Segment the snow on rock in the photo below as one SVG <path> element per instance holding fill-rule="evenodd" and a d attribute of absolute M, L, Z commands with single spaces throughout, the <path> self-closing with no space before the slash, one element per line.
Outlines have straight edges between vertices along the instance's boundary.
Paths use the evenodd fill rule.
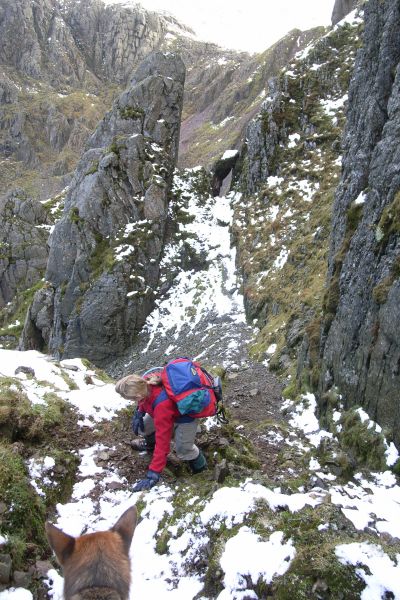
<path fill-rule="evenodd" d="M 68 359 L 57 363 L 47 356 L 36 351 L 30 351 L 22 352 L 0 349 L 0 376 L 16 378 L 16 383 L 32 404 L 46 404 L 46 393 L 55 393 L 62 399 L 74 406 L 78 414 L 82 417 L 78 424 L 82 426 L 93 427 L 102 420 L 112 418 L 118 411 L 127 406 L 129 402 L 116 393 L 112 383 L 105 383 L 96 377 L 95 372 L 86 366 L 81 359 Z M 15 373 L 19 367 L 25 367 L 24 372 Z M 27 369 L 32 370 L 27 374 Z"/>
<path fill-rule="evenodd" d="M 400 488 L 397 484 L 395 476 L 389 471 L 382 474 L 373 474 L 367 478 L 361 475 L 355 476 L 359 483 L 351 482 L 342 486 L 335 486 L 330 490 L 332 503 L 340 507 L 343 513 L 353 524 L 355 528 L 361 531 L 368 527 L 380 533 L 388 533 L 392 536 L 400 538 L 400 521 L 399 517 L 400 503 Z"/>
<path fill-rule="evenodd" d="M 218 595 L 217 600 L 226 600 L 239 597 L 240 592 L 245 593 L 245 598 L 251 598 L 247 590 L 248 584 L 244 576 L 250 576 L 251 580 L 254 585 L 261 579 L 267 583 L 271 582 L 274 576 L 283 574 L 288 570 L 296 552 L 290 539 L 286 544 L 283 540 L 284 534 L 279 531 L 274 532 L 266 542 L 261 541 L 259 537 L 247 527 L 242 527 L 234 537 L 228 540 L 220 560 L 220 564 L 224 572 L 224 583 L 225 589 Z"/>
<path fill-rule="evenodd" d="M 229 488 L 225 487 L 221 488 L 215 492 L 212 498 L 200 514 L 200 518 L 203 524 L 207 524 L 211 523 L 214 529 L 219 529 L 223 523 L 225 527 L 230 528 L 242 522 L 245 516 L 255 509 L 257 501 L 264 500 L 273 511 L 279 508 L 286 508 L 292 512 L 297 512 L 307 505 L 312 506 L 316 506 L 322 502 L 325 494 L 315 491 L 309 494 L 293 494 L 289 495 L 281 493 L 280 488 L 272 490 L 259 484 L 254 484 L 249 481 L 236 488 Z"/>
<path fill-rule="evenodd" d="M 288 259 L 289 254 L 289 250 L 287 248 L 283 247 L 282 246 L 280 253 L 273 263 L 274 268 L 279 270 L 283 268 L 283 267 L 286 263 Z"/>
<path fill-rule="evenodd" d="M 322 438 L 326 437 L 331 438 L 334 434 L 320 429 L 318 420 L 315 414 L 316 408 L 316 400 L 314 395 L 310 393 L 302 395 L 302 402 L 293 407 L 293 411 L 290 421 L 290 425 L 295 428 L 302 430 L 312 445 L 316 447 L 318 446 Z"/>
<path fill-rule="evenodd" d="M 355 543 L 339 545 L 335 548 L 335 553 L 341 563 L 355 566 L 357 575 L 366 582 L 366 587 L 362 592 L 360 596 L 361 600 L 375 600 L 388 597 L 388 593 L 391 592 L 391 598 L 400 599 L 400 554 L 393 560 L 383 552 L 382 548 L 376 545 L 365 542 L 360 543 L 356 542 Z"/>
<path fill-rule="evenodd" d="M 0 593 L 0 600 L 33 600 L 33 596 L 32 593 L 24 588 L 15 588 L 13 587 Z"/>
<path fill-rule="evenodd" d="M 231 149 L 225 151 L 222 157 L 222 160 L 226 160 L 234 157 L 238 155 L 239 154 L 238 150 Z"/>
<path fill-rule="evenodd" d="M 207 259 L 204 269 L 193 271 L 180 270 L 175 278 L 174 282 L 167 295 L 156 302 L 156 307 L 149 316 L 143 329 L 144 335 L 148 335 L 148 343 L 141 353 L 145 354 L 163 338 L 171 339 L 171 351 L 178 342 L 183 328 L 187 326 L 193 331 L 204 318 L 208 319 L 212 315 L 218 318 L 223 318 L 229 315 L 229 321 L 246 327 L 246 320 L 243 303 L 243 297 L 239 290 L 236 274 L 235 249 L 231 247 L 231 240 L 229 226 L 232 221 L 233 205 L 239 195 L 231 194 L 215 199 L 211 197 L 202 201 L 192 189 L 192 182 L 177 175 L 174 182 L 175 188 L 183 196 L 187 197 L 186 213 L 193 221 L 184 225 L 184 230 L 190 236 L 186 241 L 191 247 L 194 253 L 201 255 L 206 253 Z M 162 263 L 162 267 L 173 263 L 181 251 L 183 243 L 167 246 Z M 232 348 L 228 347 L 223 350 L 228 357 Z M 236 338 L 231 326 L 229 332 L 231 338 Z M 220 355 L 221 363 L 227 357 Z"/>
<path fill-rule="evenodd" d="M 42 488 L 43 485 L 48 486 L 54 485 L 54 482 L 51 478 L 54 473 L 55 462 L 54 458 L 47 456 L 43 458 L 31 458 L 28 462 L 28 469 L 31 480 L 31 484 L 40 496 L 45 496 L 45 493 Z"/>
<path fill-rule="evenodd" d="M 348 99 L 348 95 L 346 93 L 344 96 L 340 98 L 335 100 L 331 99 L 326 99 L 325 101 L 323 98 L 320 102 L 325 112 L 330 116 L 335 115 L 338 110 L 343 108 Z"/>
<path fill-rule="evenodd" d="M 294 133 L 294 134 L 289 135 L 289 139 L 288 148 L 292 148 L 296 147 L 297 143 L 300 139 L 300 135 L 298 133 Z"/>

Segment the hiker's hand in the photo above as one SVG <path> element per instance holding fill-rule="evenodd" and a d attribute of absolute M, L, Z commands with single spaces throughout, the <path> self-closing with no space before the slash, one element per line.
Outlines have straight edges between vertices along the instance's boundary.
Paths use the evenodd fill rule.
<path fill-rule="evenodd" d="M 132 418 L 132 429 L 136 436 L 137 435 L 139 434 L 139 430 L 143 432 L 144 432 L 144 424 L 143 417 L 144 417 L 146 413 L 142 411 L 137 408 Z"/>
<path fill-rule="evenodd" d="M 141 480 L 134 486 L 133 491 L 133 492 L 137 492 L 151 489 L 154 486 L 158 483 L 160 478 L 160 474 L 151 470 L 150 469 L 147 473 L 146 478 Z"/>

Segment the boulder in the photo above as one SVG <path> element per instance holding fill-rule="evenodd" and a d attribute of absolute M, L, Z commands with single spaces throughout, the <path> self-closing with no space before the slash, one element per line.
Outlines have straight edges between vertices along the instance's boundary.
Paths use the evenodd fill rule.
<path fill-rule="evenodd" d="M 25 324 L 21 348 L 46 347 L 58 357 L 86 356 L 98 365 L 120 353 L 129 346 L 154 305 L 154 290 L 158 285 L 159 262 L 162 255 L 172 177 L 176 162 L 185 72 L 181 59 L 172 54 L 157 53 L 150 56 L 138 70 L 127 89 L 122 93 L 88 141 L 87 148 L 78 165 L 66 197 L 63 216 L 56 225 L 49 242 L 50 247 L 46 273 L 48 288 L 35 298 Z"/>

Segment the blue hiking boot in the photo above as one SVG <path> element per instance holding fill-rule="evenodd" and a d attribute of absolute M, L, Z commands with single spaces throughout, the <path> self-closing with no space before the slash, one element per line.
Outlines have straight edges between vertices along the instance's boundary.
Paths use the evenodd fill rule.
<path fill-rule="evenodd" d="M 196 474 L 201 472 L 205 469 L 207 468 L 207 462 L 205 457 L 201 450 L 200 450 L 199 454 L 196 459 L 190 460 L 188 462 L 193 474 Z"/>

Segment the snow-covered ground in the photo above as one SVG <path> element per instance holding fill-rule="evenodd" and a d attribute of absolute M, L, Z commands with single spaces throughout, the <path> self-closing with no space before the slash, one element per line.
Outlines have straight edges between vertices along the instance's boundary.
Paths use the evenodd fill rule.
<path fill-rule="evenodd" d="M 204 600 L 204 557 L 220 534 L 218 561 L 222 589 L 216 600 L 235 600 L 258 597 L 253 588 L 260 580 L 266 584 L 289 571 L 299 549 L 295 540 L 273 523 L 282 510 L 298 514 L 311 508 L 316 511 L 322 506 L 336 506 L 355 532 L 369 531 L 369 540 L 337 544 L 334 551 L 339 563 L 353 566 L 356 574 L 365 584 L 361 600 L 379 600 L 387 593 L 400 600 L 400 554 L 388 556 L 379 540 L 400 538 L 400 488 L 391 469 L 399 456 L 393 444 L 386 444 L 387 471 L 367 475 L 359 473 L 348 483 L 337 482 L 337 475 L 319 464 L 318 449 L 321 442 L 338 443 L 335 435 L 340 433 L 341 411 L 334 412 L 335 432 L 321 431 L 316 416 L 316 402 L 313 394 L 305 394 L 300 402 L 282 401 L 282 410 L 289 414 L 286 434 L 271 430 L 263 435 L 269 444 L 278 446 L 282 450 L 296 448 L 298 464 L 307 464 L 313 484 L 288 491 L 282 475 L 282 486 L 269 486 L 248 479 L 237 483 L 236 487 L 221 486 L 210 496 L 201 495 L 196 487 L 160 484 L 145 494 L 131 492 L 131 486 L 123 476 L 108 466 L 105 457 L 114 449 L 101 443 L 75 449 L 80 463 L 71 498 L 67 503 L 57 505 L 57 526 L 74 536 L 111 527 L 128 507 L 141 500 L 144 504 L 131 548 L 133 586 L 130 597 L 188 600 L 201 596 Z M 241 202 L 240 194 L 199 200 L 193 193 L 191 177 L 175 179 L 175 186 L 186 200 L 184 207 L 189 218 L 184 228 L 193 251 L 207 256 L 207 266 L 203 270 L 178 272 L 171 289 L 158 303 L 146 323 L 145 356 L 156 346 L 165 343 L 166 355 L 174 354 L 184 328 L 201 328 L 200 337 L 208 348 L 213 342 L 209 335 L 213 330 L 221 364 L 230 365 L 253 331 L 245 324 L 243 302 L 235 277 L 235 254 L 231 247 L 229 226 L 232 218 L 232 204 Z M 0 377 L 13 378 L 14 390 L 24 393 L 32 405 L 46 405 L 49 392 L 57 395 L 78 413 L 78 426 L 96 429 L 103 421 L 118 418 L 118 411 L 130 404 L 115 393 L 113 384 L 104 382 L 84 361 L 77 359 L 56 362 L 36 351 L 20 352 L 0 349 Z M 57 459 L 49 453 L 26 460 L 26 465 L 33 488 L 42 497 L 52 485 Z M 49 569 L 47 582 L 49 598 L 61 600 L 63 581 L 59 570 Z M 33 600 L 30 590 L 11 588 L 0 593 L 0 600 Z M 179 241 L 168 248 L 164 267 L 175 261 L 181 250 Z M 157 541 L 168 516 L 166 551 L 158 552 Z M 335 523 L 322 520 L 314 525 L 317 532 L 335 531 Z M 358 418 L 379 434 L 379 427 L 359 408 Z M 270 516 L 261 527 L 253 525 L 261 509 Z M 185 497 L 186 511 L 175 511 L 174 499 Z M 0 526 L 0 550 L 8 541 Z M 203 325 L 212 313 L 218 324 Z M 288 257 L 281 248 L 281 264 L 275 268 L 280 269 Z M 293 479 L 296 470 L 288 466 L 287 477 Z M 272 344 L 266 354 L 273 355 L 277 346 Z M 271 178 L 270 185 L 280 185 L 280 180 Z M 200 342 L 198 358 L 203 358 Z"/>
<path fill-rule="evenodd" d="M 246 324 L 243 297 L 236 271 L 236 251 L 232 244 L 230 227 L 232 222 L 234 204 L 240 201 L 240 194 L 231 193 L 223 197 L 207 198 L 198 193 L 197 188 L 201 183 L 205 171 L 201 168 L 185 170 L 183 175 L 176 173 L 174 180 L 174 192 L 180 199 L 180 212 L 185 216 L 176 235 L 166 247 L 161 266 L 161 287 L 171 279 L 171 272 L 175 268 L 173 281 L 167 292 L 160 295 L 139 336 L 137 346 L 139 356 L 132 360 L 130 352 L 127 356 L 128 360 L 124 362 L 124 371 L 131 370 L 138 372 L 147 368 L 146 364 L 159 364 L 178 355 L 191 356 L 208 364 L 228 367 L 231 363 L 242 364 L 247 358 L 247 347 L 254 334 L 253 328 Z M 195 268 L 182 268 L 182 255 L 198 257 Z M 172 213 L 171 219 L 177 220 Z"/>
<path fill-rule="evenodd" d="M 150 336 L 148 344 L 143 352 L 146 352 L 155 339 L 158 344 L 161 337 L 171 339 L 170 352 L 175 350 L 174 341 L 178 340 L 183 327 L 188 324 L 195 330 L 201 319 L 211 314 L 222 317 L 228 315 L 233 323 L 246 323 L 242 296 L 239 292 L 236 276 L 235 249 L 231 247 L 231 240 L 229 226 L 232 220 L 231 202 L 234 194 L 214 199 L 210 198 L 201 205 L 195 195 L 191 193 L 189 183 L 175 178 L 175 185 L 179 184 L 183 194 L 187 190 L 188 196 L 187 215 L 194 218 L 193 222 L 184 226 L 185 232 L 193 236 L 190 242 L 192 248 L 197 254 L 204 253 L 208 258 L 204 269 L 197 271 L 181 271 L 176 278 L 172 289 L 166 298 L 157 303 L 157 307 L 148 318 L 144 329 Z M 163 260 L 164 264 L 172 263 L 181 249 L 180 243 L 168 247 Z"/>
<path fill-rule="evenodd" d="M 257 597 L 251 589 L 246 592 L 250 580 L 254 585 L 261 579 L 267 583 L 287 571 L 296 555 L 296 544 L 281 531 L 271 528 L 262 536 L 249 525 L 249 518 L 264 506 L 274 513 L 282 509 L 295 513 L 330 502 L 340 508 L 344 516 L 361 532 L 366 527 L 377 534 L 377 543 L 361 542 L 337 545 L 335 551 L 338 561 L 354 566 L 366 586 L 360 597 L 364 600 L 377 600 L 390 591 L 394 598 L 400 598 L 400 555 L 390 558 L 379 544 L 379 534 L 384 533 L 400 538 L 400 489 L 390 468 L 399 456 L 393 445 L 387 445 L 388 471 L 367 476 L 359 474 L 346 485 L 337 484 L 335 475 L 320 471 L 320 466 L 313 454 L 321 439 L 335 437 L 332 433 L 321 431 L 315 416 L 315 398 L 307 393 L 301 403 L 284 402 L 281 409 L 290 412 L 290 430 L 287 435 L 288 444 L 296 444 L 310 461 L 310 471 L 326 482 L 326 486 L 304 491 L 300 485 L 297 493 L 284 493 L 280 487 L 272 488 L 247 480 L 235 487 L 220 487 L 209 499 L 193 494 L 187 498 L 187 511 L 176 518 L 168 530 L 169 536 L 166 553 L 160 554 L 156 551 L 157 531 L 165 517 L 174 513 L 173 497 L 183 491 L 177 486 L 159 485 L 146 494 L 132 493 L 127 481 L 117 473 L 97 464 L 96 457 L 107 448 L 99 443 L 91 447 L 78 449 L 81 462 L 70 502 L 57 505 L 57 525 L 70 534 L 77 536 L 83 532 L 106 529 L 112 526 L 123 512 L 141 498 L 145 504 L 131 547 L 133 585 L 131 597 L 151 598 L 155 597 L 188 600 L 200 593 L 204 585 L 201 568 L 195 575 L 192 567 L 201 561 L 211 537 L 220 531 L 234 530 L 227 537 L 219 557 L 223 588 L 217 600 Z M 114 392 L 112 384 L 103 384 L 80 360 L 64 361 L 57 366 L 38 352 L 19 352 L 0 350 L 0 375 L 15 376 L 16 385 L 26 391 L 32 402 L 46 402 L 41 389 L 46 389 L 46 382 L 81 415 L 80 424 L 95 426 L 104 418 L 110 419 L 126 403 Z M 54 458 L 48 455 L 27 462 L 33 485 L 40 495 L 41 486 L 51 481 Z M 49 598 L 62 599 L 62 576 L 54 569 L 48 572 Z M 0 600 L 29 600 L 33 597 L 28 590 L 20 588 L 0 592 Z M 89 493 L 96 483 L 105 489 L 98 500 L 91 500 Z M 79 389 L 70 390 L 61 375 L 67 372 Z M 21 373 L 13 375 L 20 365 L 34 370 L 34 377 Z M 331 528 L 332 524 L 321 522 L 316 529 L 321 531 Z M 0 546 L 6 542 L 0 531 Z M 360 410 L 360 420 L 368 417 Z M 110 481 L 120 485 L 109 486 Z"/>

